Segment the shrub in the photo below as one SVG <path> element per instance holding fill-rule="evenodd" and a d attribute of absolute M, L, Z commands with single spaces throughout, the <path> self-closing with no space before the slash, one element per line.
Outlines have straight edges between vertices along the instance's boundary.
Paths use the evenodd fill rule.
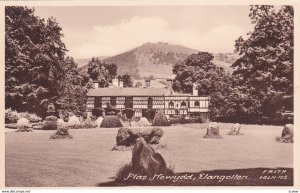
<path fill-rule="evenodd" d="M 155 116 L 156 112 L 156 110 L 154 109 L 148 109 L 145 113 L 145 117 L 149 120 L 153 120 Z"/>
<path fill-rule="evenodd" d="M 125 114 L 127 119 L 132 119 L 134 115 L 135 111 L 134 110 L 130 108 L 127 108 L 123 110 L 123 114 Z"/>
<path fill-rule="evenodd" d="M 132 119 L 133 121 L 138 122 L 140 121 L 141 117 L 139 116 L 134 116 Z"/>
<path fill-rule="evenodd" d="M 16 125 L 18 129 L 26 127 L 30 127 L 29 120 L 25 118 L 20 118 L 17 122 L 17 123 Z"/>
<path fill-rule="evenodd" d="M 53 116 L 47 116 L 45 119 L 45 121 L 57 121 L 59 119 L 57 117 Z"/>
<path fill-rule="evenodd" d="M 68 126 L 75 127 L 79 127 L 81 123 L 80 122 L 79 118 L 75 116 L 71 116 L 68 122 Z"/>
<path fill-rule="evenodd" d="M 155 126 L 170 126 L 170 124 L 166 116 L 163 112 L 157 112 L 154 118 L 153 123 L 152 125 Z"/>
<path fill-rule="evenodd" d="M 18 115 L 17 111 L 15 111 L 10 108 L 9 108 L 5 110 L 5 121 L 6 125 L 8 123 L 15 123 L 21 118 L 19 114 Z"/>
<path fill-rule="evenodd" d="M 151 124 L 148 120 L 147 118 L 143 117 L 142 117 L 138 123 L 139 126 L 151 126 Z"/>
<path fill-rule="evenodd" d="M 42 128 L 44 130 L 56 130 L 57 128 L 57 124 L 58 120 L 57 117 L 53 116 L 48 116 L 45 118 L 45 122 L 44 120 Z"/>
<path fill-rule="evenodd" d="M 100 126 L 100 127 L 107 128 L 119 127 L 123 127 L 122 123 L 121 122 L 118 118 L 117 116 L 108 116 L 104 117 L 104 118 Z"/>
<path fill-rule="evenodd" d="M 27 119 L 31 122 L 38 122 L 42 120 L 42 119 L 35 114 L 31 114 L 27 112 L 21 112 L 23 113 L 19 113 L 21 117 L 23 117 Z"/>
<path fill-rule="evenodd" d="M 28 119 L 31 122 L 38 122 L 42 120 L 42 119 L 35 114 L 31 114 L 27 112 L 23 112 L 19 113 L 17 111 L 13 110 L 10 108 L 9 108 L 5 110 L 5 123 L 16 123 L 19 119 L 23 117 L 24 118 Z"/>
<path fill-rule="evenodd" d="M 66 122 L 62 119 L 58 119 L 57 122 L 57 128 L 61 128 L 66 126 Z"/>
<path fill-rule="evenodd" d="M 92 115 L 96 117 L 97 118 L 101 116 L 102 116 L 102 114 L 104 110 L 101 108 L 94 108 L 92 111 Z"/>
<path fill-rule="evenodd" d="M 91 120 L 86 120 L 82 122 L 80 128 L 83 129 L 87 129 L 96 128 L 97 127 L 97 123 Z"/>

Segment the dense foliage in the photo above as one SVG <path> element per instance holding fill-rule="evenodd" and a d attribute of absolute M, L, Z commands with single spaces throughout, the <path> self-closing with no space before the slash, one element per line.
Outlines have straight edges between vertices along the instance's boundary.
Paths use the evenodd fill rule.
<path fill-rule="evenodd" d="M 5 92 L 6 108 L 10 107 L 19 111 L 35 112 L 42 115 L 49 101 L 55 101 L 58 96 L 57 90 L 58 82 L 63 75 L 63 71 L 60 65 L 61 60 L 63 60 L 66 50 L 65 46 L 61 39 L 63 35 L 61 31 L 62 30 L 54 18 L 50 18 L 46 21 L 34 15 L 34 10 L 26 7 L 8 6 L 5 9 Z"/>
<path fill-rule="evenodd" d="M 180 92 L 186 92 L 191 93 L 194 86 L 199 90 L 199 95 L 207 95 L 211 97 L 210 104 L 210 108 L 212 119 L 225 121 L 244 122 L 246 121 L 260 123 L 270 120 L 268 123 L 278 122 L 285 122 L 283 114 L 286 111 L 293 111 L 293 54 L 294 50 L 293 33 L 294 28 L 293 23 L 293 7 L 289 6 L 283 6 L 277 11 L 271 6 L 251 6 L 249 16 L 254 27 L 254 31 L 247 34 L 247 39 L 240 37 L 236 40 L 235 46 L 236 50 L 239 54 L 239 58 L 234 62 L 232 66 L 234 70 L 232 75 L 225 73 L 223 69 L 212 63 L 213 55 L 205 52 L 190 55 L 187 59 L 182 62 L 175 65 L 172 72 L 176 75 L 173 86 L 173 89 Z"/>
<path fill-rule="evenodd" d="M 130 76 L 131 75 L 125 74 L 121 76 L 120 74 L 117 78 L 118 78 L 118 79 L 123 81 L 123 87 L 133 87 L 133 82 Z"/>
<path fill-rule="evenodd" d="M 241 91 L 252 97 L 250 100 L 255 106 L 257 113 L 268 116 L 273 116 L 277 113 L 287 109 L 292 111 L 293 105 L 293 72 L 294 32 L 293 16 L 294 12 L 292 6 L 282 6 L 277 12 L 273 6 L 268 6 L 251 6 L 249 17 L 255 26 L 254 31 L 249 33 L 247 40 L 241 37 L 236 40 L 236 51 L 240 54 L 240 58 L 232 65 L 235 69 L 233 74 L 236 79 L 235 86 Z"/>
<path fill-rule="evenodd" d="M 117 65 L 113 64 L 108 64 L 103 62 L 97 58 L 92 58 L 92 59 L 88 64 L 88 68 L 87 73 L 90 79 L 90 81 L 95 81 L 99 82 L 99 87 L 108 87 L 108 86 L 112 81 L 113 78 L 116 77 L 117 73 Z"/>
<path fill-rule="evenodd" d="M 173 71 L 176 76 L 173 85 L 173 90 L 186 93 L 192 93 L 193 87 L 197 87 L 195 88 L 198 89 L 198 94 L 202 96 L 206 96 L 207 95 L 211 97 L 210 104 L 210 109 L 213 117 L 220 117 L 225 113 L 223 108 L 219 108 L 223 106 L 228 95 L 228 91 L 232 82 L 230 75 L 226 73 L 222 67 L 217 67 L 212 61 L 214 57 L 212 54 L 205 52 L 199 52 L 198 54 L 194 54 L 190 55 L 187 59 L 180 63 L 178 63 L 174 66 Z"/>
<path fill-rule="evenodd" d="M 71 114 L 73 114 L 81 116 L 85 110 L 86 93 L 92 86 L 92 81 L 99 81 L 101 87 L 107 87 L 109 83 L 117 74 L 117 66 L 114 64 L 106 64 L 97 59 L 92 59 L 88 65 L 88 73 L 79 74 L 77 65 L 71 57 L 65 57 L 66 49 L 65 45 L 62 41 L 62 29 L 53 17 L 46 20 L 40 18 L 34 14 L 34 9 L 18 6 L 7 6 L 5 9 L 5 105 L 6 109 L 10 108 L 19 112 L 24 112 L 35 113 L 41 117 L 47 116 L 47 107 L 49 103 L 53 103 L 58 111 L 60 116 L 65 119 Z"/>

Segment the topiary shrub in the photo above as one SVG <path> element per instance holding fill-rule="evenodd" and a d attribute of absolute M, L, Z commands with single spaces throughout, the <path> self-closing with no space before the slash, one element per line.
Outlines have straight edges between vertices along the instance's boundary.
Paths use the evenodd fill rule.
<path fill-rule="evenodd" d="M 16 125 L 18 130 L 16 131 L 19 132 L 28 132 L 32 131 L 32 128 L 30 124 L 28 119 L 24 118 L 21 118 L 18 120 Z"/>
<path fill-rule="evenodd" d="M 152 125 L 155 126 L 170 126 L 170 124 L 166 116 L 163 112 L 157 112 L 154 118 L 153 123 Z"/>
<path fill-rule="evenodd" d="M 127 108 L 123 110 L 122 113 L 125 114 L 126 118 L 130 120 L 133 118 L 135 111 L 131 108 Z"/>
<path fill-rule="evenodd" d="M 155 116 L 156 112 L 156 110 L 154 109 L 148 109 L 147 111 L 146 109 L 145 116 L 148 120 L 153 120 Z"/>
<path fill-rule="evenodd" d="M 80 120 L 79 119 L 79 118 L 74 115 L 72 116 L 71 116 L 68 122 L 68 126 L 74 128 L 80 128 L 81 124 Z"/>
<path fill-rule="evenodd" d="M 92 115 L 95 116 L 96 119 L 101 116 L 103 115 L 104 110 L 101 108 L 94 108 L 92 111 Z"/>
<path fill-rule="evenodd" d="M 108 116 L 104 117 L 104 118 L 100 126 L 100 127 L 105 128 L 123 127 L 122 123 L 121 122 L 118 118 L 117 116 Z"/>
<path fill-rule="evenodd" d="M 149 122 L 147 118 L 143 117 L 137 122 L 132 122 L 131 125 L 133 127 L 137 127 L 138 126 L 143 127 L 150 126 L 153 124 Z"/>
<path fill-rule="evenodd" d="M 43 124 L 42 129 L 45 130 L 56 130 L 57 128 L 57 121 L 58 121 L 57 117 L 53 116 L 47 116 L 44 121 Z"/>

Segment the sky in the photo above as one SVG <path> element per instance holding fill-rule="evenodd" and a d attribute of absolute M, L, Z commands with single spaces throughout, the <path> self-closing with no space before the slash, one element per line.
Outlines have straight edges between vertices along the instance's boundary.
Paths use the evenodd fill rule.
<path fill-rule="evenodd" d="M 106 6 L 90 7 L 86 6 L 70 7 L 63 6 L 59 7 L 35 7 L 35 14 L 42 18 L 54 17 L 62 28 L 62 31 L 64 35 L 63 39 L 68 50 L 68 55 L 76 59 L 81 59 L 99 56 L 112 56 L 129 50 L 139 46 L 147 42 L 163 42 L 180 45 L 201 51 L 206 51 L 214 53 L 223 52 L 233 52 L 235 40 L 240 36 L 245 36 L 247 32 L 251 31 L 253 27 L 248 16 L 250 8 L 249 6 Z"/>

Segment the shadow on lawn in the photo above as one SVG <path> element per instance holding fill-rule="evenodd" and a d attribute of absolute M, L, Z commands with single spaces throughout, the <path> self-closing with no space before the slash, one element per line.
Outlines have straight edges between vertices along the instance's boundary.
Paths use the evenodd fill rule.
<path fill-rule="evenodd" d="M 132 174 L 124 174 L 122 179 L 116 179 L 112 181 L 97 184 L 97 186 L 293 186 L 293 168 L 250 168 L 246 169 L 222 170 L 203 171 L 196 173 L 176 173 L 170 176 L 139 176 Z M 130 177 L 126 179 L 129 175 Z"/>

